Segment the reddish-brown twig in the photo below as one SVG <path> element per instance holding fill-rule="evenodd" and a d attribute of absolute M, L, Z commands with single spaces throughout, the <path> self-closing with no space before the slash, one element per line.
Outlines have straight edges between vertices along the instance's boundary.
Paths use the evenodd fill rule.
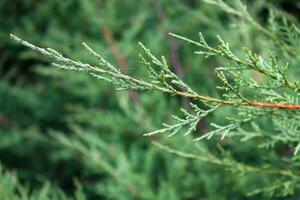
<path fill-rule="evenodd" d="M 250 102 L 246 104 L 250 106 L 266 107 L 274 108 L 287 109 L 293 110 L 300 109 L 300 105 L 296 104 L 285 104 L 271 103 L 255 102 Z"/>

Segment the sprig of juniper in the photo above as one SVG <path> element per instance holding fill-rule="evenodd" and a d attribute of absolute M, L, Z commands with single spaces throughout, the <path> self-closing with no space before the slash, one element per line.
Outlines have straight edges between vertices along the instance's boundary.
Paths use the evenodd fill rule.
<path fill-rule="evenodd" d="M 287 65 L 282 66 L 278 66 L 276 59 L 272 54 L 269 62 L 265 60 L 262 56 L 253 53 L 248 49 L 246 49 L 245 59 L 242 59 L 235 55 L 230 48 L 229 43 L 225 42 L 219 35 L 218 37 L 219 45 L 215 48 L 209 45 L 208 44 L 201 33 L 199 33 L 199 42 L 190 39 L 176 34 L 171 33 L 169 34 L 188 43 L 193 44 L 203 49 L 203 50 L 194 52 L 197 54 L 203 55 L 207 58 L 211 56 L 219 56 L 223 57 L 236 64 L 237 64 L 237 67 L 226 68 L 220 67 L 222 68 L 217 68 L 217 71 L 229 71 L 237 70 L 235 71 L 250 70 L 254 70 L 259 72 L 267 77 L 271 78 L 278 82 L 278 86 L 285 86 L 297 92 L 299 89 L 296 82 L 292 82 L 288 81 L 285 72 L 287 69 Z M 225 76 L 219 73 L 219 76 L 224 83 L 228 85 Z"/>
<path fill-rule="evenodd" d="M 223 154 L 223 158 L 219 158 L 215 156 L 208 152 L 205 152 L 205 154 L 198 155 L 193 153 L 180 151 L 180 150 L 173 149 L 173 148 L 154 141 L 153 144 L 162 149 L 170 153 L 186 158 L 190 158 L 222 166 L 233 172 L 240 173 L 261 173 L 274 175 L 278 175 L 296 178 L 299 183 L 300 179 L 297 175 L 299 175 L 300 172 L 297 170 L 275 169 L 271 168 L 261 168 L 255 167 L 237 162 L 237 161 L 233 160 L 228 152 L 225 152 L 222 148 L 221 150 Z"/>
<path fill-rule="evenodd" d="M 196 114 L 192 114 L 185 110 L 186 109 L 181 109 L 185 117 L 186 118 L 180 118 L 177 116 L 172 115 L 172 117 L 178 122 L 172 125 L 171 125 L 164 123 L 165 128 L 157 130 L 144 134 L 145 136 L 149 136 L 157 134 L 166 132 L 170 132 L 171 133 L 167 136 L 169 137 L 173 136 L 186 127 L 187 127 L 187 129 L 184 133 L 184 137 L 185 136 L 196 130 L 196 126 L 198 125 L 199 121 L 210 113 L 216 110 L 220 105 L 213 106 L 211 109 L 205 110 L 200 109 L 197 105 L 190 103 L 191 107 L 194 109 L 195 113 Z"/>
<path fill-rule="evenodd" d="M 200 146 L 201 153 L 196 154 L 191 152 L 187 152 L 178 150 L 166 145 L 162 144 L 158 142 L 151 142 L 156 146 L 161 149 L 175 155 L 183 158 L 196 160 L 221 166 L 223 168 L 235 174 L 244 175 L 259 174 L 265 176 L 263 177 L 269 176 L 273 178 L 276 177 L 273 183 L 269 183 L 266 187 L 261 187 L 250 192 L 247 194 L 250 196 L 261 193 L 264 193 L 271 196 L 285 196 L 293 194 L 296 189 L 299 189 L 300 178 L 299 177 L 299 170 L 280 169 L 276 169 L 268 167 L 256 167 L 239 162 L 233 159 L 229 152 L 228 152 L 221 148 L 221 157 L 216 156 L 207 151 L 203 151 Z"/>
<path fill-rule="evenodd" d="M 11 38 L 17 42 L 34 50 L 46 56 L 52 60 L 52 65 L 62 69 L 78 71 L 84 71 L 99 79 L 107 81 L 116 86 L 116 90 L 126 90 L 130 89 L 139 90 L 156 90 L 174 95 L 186 97 L 206 102 L 229 105 L 240 106 L 253 106 L 270 107 L 288 109 L 300 109 L 300 105 L 291 105 L 271 104 L 256 102 L 247 102 L 246 104 L 243 98 L 241 102 L 219 99 L 212 97 L 197 94 L 194 90 L 186 84 L 174 73 L 170 69 L 164 56 L 162 56 L 160 60 L 152 54 L 150 50 L 145 47 L 142 43 L 139 43 L 141 47 L 149 58 L 151 59 L 151 63 L 147 61 L 141 53 L 140 58 L 150 75 L 151 80 L 149 81 L 140 79 L 123 74 L 119 69 L 106 60 L 86 44 L 83 42 L 83 46 L 94 56 L 100 61 L 99 66 L 94 66 L 67 58 L 55 50 L 50 48 L 41 48 L 19 38 L 11 33 Z M 221 46 L 218 47 L 220 50 L 214 48 L 207 45 L 201 33 L 201 43 L 173 34 L 173 36 L 207 49 L 207 52 L 197 52 L 207 56 L 216 55 L 220 55 L 233 60 L 235 62 L 251 67 L 250 69 L 255 69 L 269 76 L 279 79 L 279 81 L 295 90 L 298 90 L 297 86 L 287 80 L 282 71 L 280 71 L 280 75 L 276 75 L 265 69 L 266 65 L 262 60 L 260 65 L 255 66 L 250 63 L 242 61 L 233 54 L 230 50 L 228 44 L 222 42 Z M 159 68 L 159 73 L 152 65 L 152 64 Z M 261 60 L 261 57 L 256 57 L 257 59 Z M 230 68 L 233 69 L 239 70 L 239 68 Z M 184 89 L 184 91 L 179 90 L 178 88 Z M 250 59 L 255 59 L 252 55 Z M 259 62 L 254 60 L 252 62 Z"/>
<path fill-rule="evenodd" d="M 221 56 L 237 64 L 237 67 L 225 68 L 217 68 L 216 72 L 224 85 L 218 88 L 224 89 L 227 93 L 224 94 L 225 99 L 220 99 L 208 96 L 200 95 L 178 77 L 175 73 L 170 70 L 166 60 L 163 56 L 159 59 L 150 52 L 141 42 L 140 46 L 150 61 L 140 54 L 141 63 L 145 66 L 149 73 L 150 80 L 139 79 L 122 73 L 119 69 L 106 60 L 86 44 L 82 43 L 88 52 L 99 60 L 99 66 L 94 66 L 67 58 L 60 53 L 52 49 L 38 47 L 11 34 L 12 39 L 50 58 L 52 65 L 63 69 L 86 72 L 97 78 L 111 83 L 119 90 L 127 90 L 129 89 L 146 91 L 155 90 L 173 95 L 188 97 L 203 102 L 212 108 L 204 111 L 192 103 L 195 114 L 192 114 L 182 108 L 184 118 L 173 116 L 176 121 L 173 125 L 164 124 L 165 128 L 148 133 L 144 135 L 152 135 L 167 132 L 172 136 L 187 128 L 183 135 L 186 135 L 195 130 L 198 123 L 201 119 L 221 106 L 226 105 L 231 105 L 235 107 L 239 107 L 246 115 L 242 120 L 228 119 L 232 122 L 224 126 L 213 124 L 211 125 L 216 129 L 195 139 L 197 141 L 206 138 L 208 139 L 215 135 L 221 133 L 223 139 L 231 131 L 262 116 L 269 115 L 271 111 L 259 108 L 266 108 L 294 110 L 300 109 L 300 104 L 285 104 L 270 102 L 259 102 L 251 101 L 244 97 L 240 90 L 240 86 L 252 86 L 256 89 L 254 86 L 257 82 L 248 82 L 238 77 L 234 85 L 228 81 L 224 73 L 229 71 L 236 77 L 240 76 L 234 73 L 243 70 L 255 70 L 278 83 L 273 87 L 277 88 L 284 87 L 289 88 L 296 92 L 298 88 L 296 84 L 289 81 L 285 75 L 285 70 L 277 66 L 276 59 L 272 57 L 270 62 L 266 61 L 260 56 L 252 54 L 248 49 L 246 58 L 243 60 L 234 54 L 230 49 L 228 44 L 218 37 L 220 44 L 216 48 L 209 46 L 200 32 L 200 41 L 198 42 L 189 39 L 175 34 L 170 34 L 175 37 L 196 45 L 204 50 L 195 52 L 207 56 Z M 275 92 L 275 89 L 272 94 L 267 94 L 268 97 L 276 95 L 282 98 L 281 94 Z M 250 109 L 246 107 L 259 107 L 256 109 Z M 272 98 L 273 101 L 278 99 Z"/>

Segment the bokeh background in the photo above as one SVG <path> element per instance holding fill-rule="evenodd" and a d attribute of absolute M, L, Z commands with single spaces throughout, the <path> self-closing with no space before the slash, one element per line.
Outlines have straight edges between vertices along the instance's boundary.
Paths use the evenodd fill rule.
<path fill-rule="evenodd" d="M 142 42 L 156 55 L 165 55 L 176 73 L 200 93 L 218 97 L 220 95 L 215 88 L 217 81 L 212 72 L 219 62 L 213 59 L 206 60 L 199 56 L 193 54 L 194 48 L 170 37 L 167 33 L 172 32 L 196 39 L 200 30 L 212 43 L 218 34 L 231 43 L 231 47 L 239 49 L 245 46 L 258 51 L 265 46 L 261 36 L 257 35 L 249 26 L 238 22 L 218 8 L 198 0 L 43 0 L 0 0 L 0 159 L 2 171 L 0 178 L 0 199 L 65 199 L 69 198 L 84 199 L 221 199 L 245 199 L 248 189 L 263 182 L 254 176 L 250 181 L 241 176 L 237 177 L 217 166 L 176 156 L 162 150 L 150 143 L 157 140 L 182 149 L 197 148 L 188 137 L 175 137 L 171 139 L 142 137 L 142 133 L 160 128 L 162 122 L 169 121 L 170 115 L 179 113 L 179 107 L 187 108 L 190 100 L 157 93 L 118 92 L 109 84 L 95 79 L 85 74 L 59 70 L 49 65 L 50 61 L 35 52 L 16 43 L 9 38 L 9 32 L 40 46 L 53 48 L 72 58 L 91 63 L 98 62 L 85 51 L 81 43 L 86 42 L 112 63 L 120 67 L 123 72 L 134 76 L 147 77 L 145 71 L 138 58 L 140 51 L 138 41 Z M 300 15 L 300 3 L 296 0 L 253 0 L 245 2 L 250 12 L 260 23 L 265 23 L 269 8 L 276 7 L 287 16 L 298 20 Z M 253 151 L 254 144 L 250 142 L 242 146 L 230 142 L 223 144 L 234 148 L 237 159 L 250 163 L 259 162 L 260 149 Z M 207 130 L 207 120 L 223 121 L 223 114 L 210 116 L 199 124 L 199 132 Z M 201 151 L 213 151 L 218 148 L 215 140 L 201 142 Z M 253 199 L 268 198 L 257 195 L 246 198 Z"/>

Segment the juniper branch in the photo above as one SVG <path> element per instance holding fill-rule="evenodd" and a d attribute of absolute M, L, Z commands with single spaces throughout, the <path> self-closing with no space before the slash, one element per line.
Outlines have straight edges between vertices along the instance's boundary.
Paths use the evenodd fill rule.
<path fill-rule="evenodd" d="M 208 96 L 200 95 L 195 92 L 188 86 L 179 79 L 176 74 L 172 73 L 166 75 L 171 77 L 174 84 L 174 82 L 178 85 L 189 89 L 186 91 L 180 91 L 173 88 L 162 86 L 158 84 L 154 81 L 150 82 L 126 75 L 120 72 L 120 70 L 107 61 L 100 55 L 90 48 L 87 44 L 83 43 L 84 47 L 94 56 L 99 59 L 101 67 L 95 66 L 70 59 L 65 57 L 60 53 L 50 48 L 45 49 L 34 45 L 28 42 L 23 40 L 12 34 L 11 33 L 11 38 L 17 42 L 38 52 L 46 56 L 52 60 L 52 65 L 64 69 L 78 71 L 84 71 L 99 79 L 102 79 L 111 83 L 117 86 L 122 86 L 118 89 L 153 90 L 155 90 L 174 95 L 186 97 L 206 102 L 214 103 L 223 105 L 246 106 L 256 106 L 273 108 L 290 109 L 300 109 L 300 105 L 273 104 L 261 102 L 255 102 L 239 103 L 234 101 L 221 99 L 216 98 Z M 166 63 L 162 62 L 152 55 L 149 49 L 147 49 L 141 44 L 140 44 L 142 48 L 145 52 L 151 58 L 153 63 L 158 65 L 164 68 L 168 67 Z M 189 42 L 208 49 L 215 53 L 221 53 L 214 48 L 202 44 L 174 34 L 171 34 L 174 36 Z M 152 71 L 154 70 L 150 68 Z"/>
<path fill-rule="evenodd" d="M 279 70 L 275 71 L 270 71 L 270 69 L 266 68 L 268 65 L 261 56 L 254 54 L 249 50 L 247 50 L 247 59 L 243 60 L 234 54 L 230 49 L 229 44 L 224 41 L 219 35 L 218 38 L 220 44 L 215 48 L 208 45 L 201 32 L 199 34 L 199 42 L 190 39 L 173 33 L 168 33 L 172 36 L 176 38 L 184 41 L 188 43 L 193 44 L 204 49 L 204 51 L 197 51 L 194 53 L 204 55 L 205 57 L 214 56 L 220 56 L 225 58 L 241 66 L 241 68 L 236 68 L 236 70 L 251 69 L 260 72 L 266 76 L 278 81 L 278 80 L 291 89 L 295 91 L 299 90 L 295 83 L 290 83 L 285 76 L 284 71 Z"/>
<path fill-rule="evenodd" d="M 251 173 L 260 173 L 274 175 L 279 175 L 294 178 L 300 175 L 300 171 L 298 170 L 275 169 L 271 168 L 261 168 L 248 165 L 241 163 L 238 162 L 231 159 L 227 158 L 220 159 L 216 157 L 209 153 L 206 153 L 206 155 L 201 156 L 191 153 L 180 151 L 172 148 L 168 146 L 162 144 L 158 142 L 152 142 L 154 145 L 170 153 L 177 155 L 181 157 L 193 159 L 209 163 L 226 167 L 229 170 L 234 172 Z"/>

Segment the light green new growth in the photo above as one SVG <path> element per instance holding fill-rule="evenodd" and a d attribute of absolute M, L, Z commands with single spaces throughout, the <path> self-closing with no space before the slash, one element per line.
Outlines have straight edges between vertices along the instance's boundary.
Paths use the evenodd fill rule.
<path fill-rule="evenodd" d="M 258 108 L 250 108 L 252 100 L 247 99 L 242 93 L 240 89 L 244 87 L 257 90 L 265 95 L 267 88 L 266 102 L 275 103 L 282 103 L 283 99 L 287 105 L 294 103 L 275 90 L 279 88 L 288 88 L 293 90 L 297 96 L 298 87 L 297 83 L 288 81 L 285 72 L 287 69 L 287 65 L 282 67 L 278 66 L 275 56 L 270 57 L 269 61 L 262 58 L 261 56 L 254 54 L 249 50 L 246 51 L 245 59 L 241 59 L 231 51 L 228 44 L 218 36 L 220 44 L 216 48 L 209 46 L 200 32 L 200 41 L 198 42 L 189 39 L 175 34 L 170 35 L 202 48 L 202 50 L 194 53 L 204 55 L 205 57 L 214 56 L 220 56 L 225 58 L 234 63 L 236 66 L 228 68 L 222 67 L 216 69 L 217 75 L 223 83 L 223 87 L 217 87 L 226 91 L 224 95 L 225 99 L 218 99 L 197 94 L 194 90 L 182 81 L 175 73 L 170 70 L 170 69 L 164 56 L 159 59 L 152 54 L 150 50 L 140 43 L 141 48 L 150 60 L 150 63 L 141 53 L 140 59 L 148 71 L 150 80 L 143 80 L 123 74 L 118 68 L 114 66 L 93 50 L 88 45 L 83 43 L 84 47 L 94 56 L 100 61 L 99 66 L 94 66 L 64 57 L 61 53 L 49 48 L 46 49 L 38 47 L 20 39 L 12 34 L 11 37 L 18 42 L 39 52 L 54 61 L 52 65 L 63 69 L 79 71 L 84 71 L 99 79 L 107 81 L 114 85 L 119 90 L 126 90 L 130 89 L 137 90 L 156 90 L 174 95 L 188 97 L 202 101 L 213 108 L 206 111 L 202 110 L 196 105 L 192 104 L 195 114 L 188 113 L 186 110 L 182 109 L 185 118 L 173 117 L 177 122 L 173 125 L 164 124 L 165 128 L 145 134 L 147 136 L 165 132 L 169 132 L 171 137 L 184 128 L 188 128 L 184 135 L 188 134 L 195 130 L 199 120 L 220 106 L 230 104 L 240 108 L 243 112 L 247 112 L 249 116 L 241 120 L 229 120 L 233 122 L 224 126 L 213 124 L 211 125 L 216 129 L 195 139 L 200 140 L 204 138 L 210 138 L 214 135 L 221 133 L 223 139 L 229 132 L 244 124 L 252 121 L 258 117 L 270 114 L 270 110 Z M 253 79 L 245 79 L 241 78 L 241 72 L 247 70 L 256 70 L 266 77 L 266 82 L 260 85 Z M 234 78 L 234 83 L 229 83 L 224 73 L 229 72 Z"/>
<path fill-rule="evenodd" d="M 148 71 L 150 80 L 143 80 L 123 74 L 118 68 L 114 66 L 93 50 L 88 45 L 83 43 L 84 47 L 94 56 L 100 61 L 99 66 L 94 66 L 64 57 L 61 53 L 49 48 L 46 49 L 38 47 L 20 39 L 12 34 L 11 37 L 18 42 L 39 52 L 54 61 L 52 65 L 63 69 L 79 71 L 84 71 L 99 79 L 107 81 L 114 85 L 117 90 L 156 90 L 174 95 L 189 97 L 203 102 L 208 106 L 213 107 L 208 110 L 201 110 L 196 104 L 191 104 L 195 114 L 192 114 L 182 108 L 185 118 L 172 117 L 178 122 L 172 125 L 164 124 L 165 128 L 144 134 L 148 136 L 160 133 L 169 132 L 169 136 L 173 136 L 185 128 L 187 128 L 184 134 L 185 136 L 195 130 L 198 123 L 201 119 L 219 107 L 225 105 L 232 105 L 235 107 L 240 107 L 241 111 L 247 113 L 248 117 L 244 117 L 242 120 L 230 119 L 231 123 L 224 126 L 213 124 L 214 130 L 194 139 L 197 141 L 206 138 L 208 139 L 217 134 L 221 134 L 222 139 L 228 135 L 230 131 L 250 122 L 259 117 L 270 115 L 270 109 L 258 108 L 250 108 L 253 102 L 245 97 L 240 90 L 243 88 L 254 89 L 266 95 L 265 102 L 275 103 L 284 103 L 288 105 L 296 103 L 274 90 L 280 88 L 284 88 L 291 89 L 297 95 L 298 88 L 295 82 L 290 82 L 285 75 L 286 65 L 283 67 L 279 67 L 274 56 L 271 56 L 270 61 L 264 60 L 261 56 L 254 54 L 248 49 L 244 60 L 235 55 L 230 49 L 228 44 L 218 37 L 220 45 L 215 48 L 208 45 L 200 32 L 200 41 L 197 42 L 184 37 L 173 34 L 170 35 L 196 45 L 204 49 L 194 53 L 206 56 L 222 56 L 235 64 L 235 67 L 226 68 L 222 67 L 216 69 L 216 73 L 219 78 L 223 82 L 223 86 L 217 88 L 226 91 L 224 95 L 225 99 L 219 99 L 207 96 L 199 95 L 189 86 L 182 81 L 175 73 L 170 70 L 170 69 L 164 56 L 159 59 L 152 54 L 150 50 L 140 43 L 140 45 L 150 62 L 141 54 L 140 57 L 142 63 Z M 241 78 L 241 71 L 256 70 L 266 77 L 266 82 L 259 85 L 256 81 L 251 78 L 249 80 Z M 234 83 L 229 83 L 225 75 L 228 71 L 234 78 Z M 276 110 L 271 111 L 274 114 Z M 267 89 L 268 94 L 265 94 Z"/>

